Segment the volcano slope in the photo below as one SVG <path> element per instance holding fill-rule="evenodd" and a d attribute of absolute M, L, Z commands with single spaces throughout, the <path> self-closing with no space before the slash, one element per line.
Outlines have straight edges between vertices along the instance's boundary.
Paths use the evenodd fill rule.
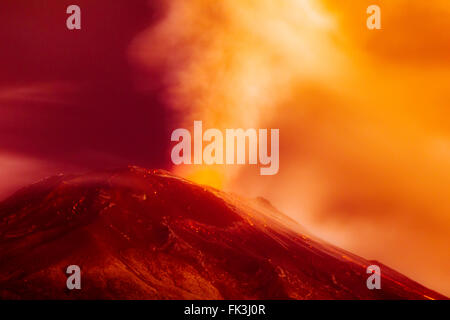
<path fill-rule="evenodd" d="M 274 208 L 264 199 L 247 200 L 176 177 L 165 171 L 131 167 L 121 170 L 99 172 L 76 176 L 55 176 L 36 183 L 19 191 L 0 204 L 0 299 L 432 299 L 446 298 L 376 262 L 369 261 L 307 235 L 301 227 Z M 372 264 L 380 265 L 382 277 L 380 290 L 369 290 L 366 286 L 366 267 Z M 69 290 L 66 285 L 68 265 L 78 265 L 81 269 L 81 290 Z"/>

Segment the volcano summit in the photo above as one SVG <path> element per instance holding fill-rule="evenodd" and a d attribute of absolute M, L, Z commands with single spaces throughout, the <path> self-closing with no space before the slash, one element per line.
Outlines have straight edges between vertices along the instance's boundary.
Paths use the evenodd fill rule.
<path fill-rule="evenodd" d="M 107 171 L 74 176 L 60 175 L 43 180 L 19 191 L 0 204 L 0 299 L 7 299 L 436 299 L 445 298 L 380 263 L 366 260 L 308 235 L 299 225 L 275 209 L 264 199 L 247 200 L 212 188 L 195 184 L 162 171 L 130 167 L 122 170 Z M 375 263 L 382 268 L 382 289 L 370 291 L 366 286 L 366 267 Z M 66 286 L 66 267 L 77 264 L 81 269 L 81 290 L 68 290 Z"/>

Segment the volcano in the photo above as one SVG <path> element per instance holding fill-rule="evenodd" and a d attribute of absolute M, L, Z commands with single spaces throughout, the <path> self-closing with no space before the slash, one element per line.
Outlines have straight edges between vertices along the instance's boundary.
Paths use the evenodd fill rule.
<path fill-rule="evenodd" d="M 0 204 L 0 299 L 445 299 L 445 297 L 426 288 L 376 261 L 369 261 L 311 236 L 298 224 L 277 210 L 265 198 L 247 199 L 206 186 L 198 185 L 161 170 L 150 170 L 134 167 L 124 169 L 91 173 L 82 175 L 60 175 L 48 178 L 20 190 Z M 381 289 L 369 290 L 366 285 L 367 276 L 366 267 L 373 264 L 381 267 Z M 66 270 L 69 265 L 78 265 L 81 270 L 81 290 L 69 290 L 66 285 L 67 277 Z"/>

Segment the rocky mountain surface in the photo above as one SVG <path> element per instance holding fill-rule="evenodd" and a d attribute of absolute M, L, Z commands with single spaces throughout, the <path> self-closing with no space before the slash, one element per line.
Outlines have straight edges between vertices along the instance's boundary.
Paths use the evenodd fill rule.
<path fill-rule="evenodd" d="M 208 187 L 195 184 L 164 171 L 129 167 L 124 169 L 69 176 L 61 175 L 45 179 L 19 191 L 0 204 L 0 299 L 441 299 L 445 297 L 424 287 L 395 271 L 376 262 L 366 260 L 311 236 L 299 225 L 277 210 L 265 199 L 249 200 Z M 380 290 L 369 290 L 366 285 L 366 267 L 372 264 L 381 265 L 382 281 Z M 69 290 L 66 286 L 68 265 L 78 265 L 81 269 L 81 290 Z"/>

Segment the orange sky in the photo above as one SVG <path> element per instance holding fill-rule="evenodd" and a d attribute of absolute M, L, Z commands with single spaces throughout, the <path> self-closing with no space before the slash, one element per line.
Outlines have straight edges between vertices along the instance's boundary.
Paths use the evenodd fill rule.
<path fill-rule="evenodd" d="M 447 0 L 419 1 L 398 0 L 382 1 L 246 0 L 238 1 L 174 0 L 169 4 L 165 18 L 139 35 L 130 46 L 130 57 L 136 62 L 150 68 L 163 65 L 166 69 L 164 99 L 179 115 L 179 126 L 192 127 L 193 120 L 202 120 L 205 128 L 280 128 L 280 172 L 274 176 L 259 176 L 256 167 L 206 167 L 190 166 L 174 168 L 176 172 L 199 181 L 250 196 L 262 195 L 321 237 L 367 258 L 380 260 L 418 281 L 445 294 L 450 295 L 450 116 L 450 4 Z M 366 8 L 372 4 L 380 5 L 382 30 L 367 30 L 366 25 Z"/>

